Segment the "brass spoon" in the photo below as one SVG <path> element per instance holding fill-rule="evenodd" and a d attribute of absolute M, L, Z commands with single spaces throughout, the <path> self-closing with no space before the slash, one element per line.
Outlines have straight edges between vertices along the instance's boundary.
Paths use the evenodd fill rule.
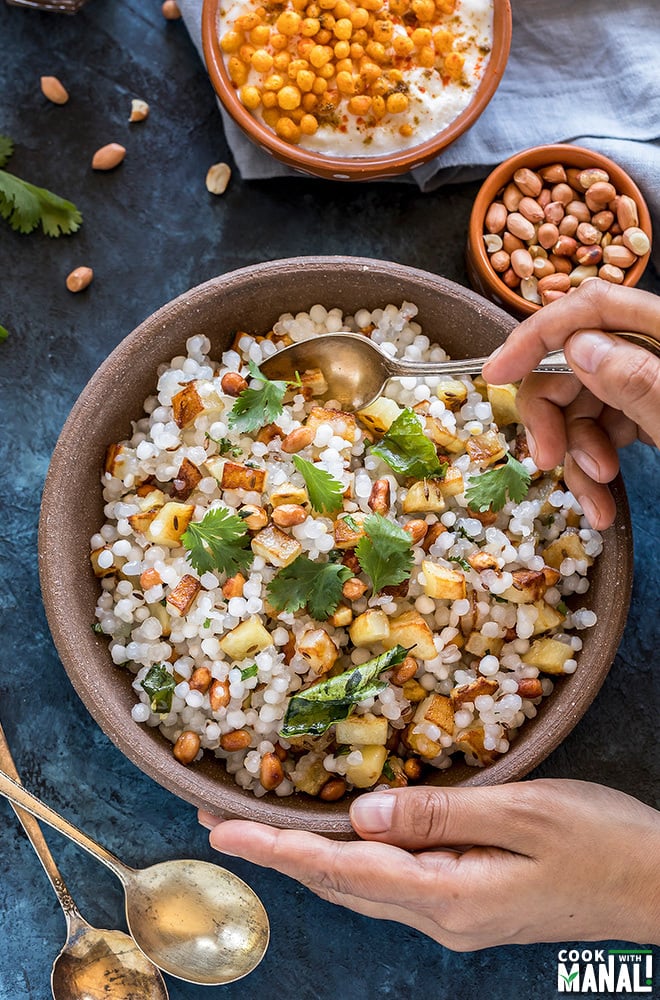
<path fill-rule="evenodd" d="M 394 377 L 456 376 L 478 374 L 488 358 L 484 357 L 436 362 L 425 362 L 392 358 L 370 339 L 362 334 L 340 332 L 315 336 L 282 349 L 261 364 L 260 369 L 267 378 L 287 380 L 312 368 L 320 368 L 329 386 L 324 397 L 337 401 L 346 411 L 363 409 L 380 396 L 389 380 Z M 549 352 L 532 371 L 547 373 L 567 373 L 572 372 L 562 350 Z M 617 332 L 616 336 L 630 340 L 658 354 L 660 346 L 653 338 L 637 333 Z"/>
<path fill-rule="evenodd" d="M 131 934 L 140 949 L 157 967 L 182 980 L 202 985 L 222 985 L 241 979 L 257 966 L 265 953 L 269 939 L 269 923 L 264 907 L 254 892 L 234 874 L 214 864 L 197 860 L 170 860 L 139 870 L 126 866 L 112 854 L 43 803 L 5 773 L 0 772 L 0 794 L 45 822 L 83 848 L 107 866 L 121 880 L 125 893 L 126 917 Z M 150 999 L 151 993 L 134 995 Z M 112 991 L 102 996 L 115 999 Z M 61 995 L 70 1000 L 70 993 Z"/>
<path fill-rule="evenodd" d="M 61 876 L 39 826 L 33 816 L 14 805 L 14 810 L 43 866 L 64 913 L 67 931 L 65 944 L 53 963 L 51 975 L 51 987 L 54 1000 L 168 1000 L 168 993 L 160 972 L 145 956 L 129 935 L 117 930 L 105 930 L 94 928 L 82 917 Z M 16 781 L 20 780 L 14 764 L 4 732 L 0 724 L 0 768 Z"/>

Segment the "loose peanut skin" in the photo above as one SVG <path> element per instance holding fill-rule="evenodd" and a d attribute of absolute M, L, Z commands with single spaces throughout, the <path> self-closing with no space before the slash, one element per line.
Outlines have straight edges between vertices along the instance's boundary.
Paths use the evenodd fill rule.
<path fill-rule="evenodd" d="M 191 731 L 183 731 L 179 737 L 173 747 L 173 755 L 179 762 L 185 765 L 192 763 L 200 749 L 200 738 L 198 734 Z"/>

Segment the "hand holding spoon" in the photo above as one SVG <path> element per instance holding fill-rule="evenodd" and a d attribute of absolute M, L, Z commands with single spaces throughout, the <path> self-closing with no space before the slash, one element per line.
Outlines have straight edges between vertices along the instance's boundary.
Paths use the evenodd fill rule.
<path fill-rule="evenodd" d="M 170 860 L 139 871 L 126 866 L 112 854 L 43 803 L 5 773 L 0 772 L 0 794 L 45 822 L 83 848 L 107 866 L 121 881 L 125 892 L 126 916 L 131 934 L 141 951 L 159 968 L 182 980 L 203 985 L 222 985 L 239 979 L 251 972 L 263 958 L 269 939 L 269 923 L 264 907 L 254 892 L 234 874 L 214 864 L 197 860 Z M 119 994 L 118 1000 L 134 996 L 151 1000 L 151 994 Z M 108 990 L 103 996 L 115 1000 L 115 995 Z M 65 993 L 61 997 L 71 1000 L 75 995 Z"/>
<path fill-rule="evenodd" d="M 381 395 L 387 382 L 394 377 L 434 377 L 478 374 L 488 358 L 484 357 L 436 362 L 425 362 L 393 358 L 365 335 L 345 332 L 321 335 L 289 345 L 267 359 L 259 366 L 266 378 L 288 380 L 294 378 L 296 372 L 302 373 L 313 368 L 321 369 L 328 385 L 326 398 L 336 400 L 346 411 L 363 409 Z M 571 373 L 563 351 L 552 351 L 540 361 L 534 372 L 557 373 Z M 615 336 L 630 340 L 655 353 L 660 354 L 660 344 L 652 338 L 642 334 L 619 332 Z"/>
<path fill-rule="evenodd" d="M 67 931 L 65 944 L 53 964 L 51 976 L 51 987 L 54 1000 L 167 1000 L 168 993 L 160 972 L 145 956 L 130 936 L 118 930 L 105 930 L 94 928 L 82 917 L 61 876 L 38 824 L 33 816 L 14 805 L 15 812 L 35 850 L 54 889 L 65 916 Z M 14 764 L 4 732 L 0 724 L 0 768 L 16 781 L 20 780 Z"/>

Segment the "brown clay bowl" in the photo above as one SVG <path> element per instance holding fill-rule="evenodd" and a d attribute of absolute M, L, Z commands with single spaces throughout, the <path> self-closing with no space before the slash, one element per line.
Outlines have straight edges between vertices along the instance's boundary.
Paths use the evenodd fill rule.
<path fill-rule="evenodd" d="M 251 818 L 284 827 L 303 828 L 337 836 L 349 834 L 348 799 L 328 804 L 301 794 L 281 800 L 271 793 L 259 799 L 237 786 L 218 760 L 210 756 L 188 768 L 174 760 L 171 745 L 158 731 L 133 723 L 130 712 L 134 700 L 129 672 L 112 664 L 106 641 L 91 630 L 99 586 L 89 563 L 89 539 L 103 521 L 100 473 L 107 445 L 130 434 L 130 421 L 141 414 L 144 399 L 153 391 L 157 366 L 182 352 L 187 337 L 202 333 L 211 339 L 213 357 L 225 350 L 237 328 L 253 332 L 267 331 L 282 312 L 305 310 L 318 302 L 348 311 L 410 301 L 419 306 L 419 320 L 426 334 L 457 358 L 487 354 L 504 340 L 514 324 L 507 314 L 474 293 L 441 277 L 385 261 L 338 257 L 311 257 L 269 262 L 225 274 L 195 288 L 162 307 L 122 341 L 94 375 L 77 400 L 56 445 L 46 482 L 41 509 L 39 548 L 41 583 L 49 624 L 60 655 L 74 687 L 103 731 L 134 764 L 177 796 L 213 812 Z M 486 770 L 458 764 L 436 776 L 439 784 L 483 785 L 518 780 L 546 757 L 572 730 L 598 691 L 612 662 L 625 624 L 631 585 L 631 527 L 623 485 L 615 483 L 618 512 L 616 525 L 606 532 L 606 547 L 596 566 L 586 602 L 598 613 L 598 625 L 582 634 L 585 642 L 576 674 L 561 679 L 535 719 L 528 723 L 508 753 Z"/>
<path fill-rule="evenodd" d="M 534 170 L 560 162 L 564 167 L 581 169 L 599 167 L 605 170 L 618 193 L 631 197 L 636 201 L 639 214 L 639 227 L 652 239 L 651 217 L 644 197 L 632 178 L 616 163 L 604 155 L 585 148 L 568 144 L 555 144 L 534 147 L 521 151 L 500 164 L 487 177 L 476 196 L 469 220 L 466 259 L 469 280 L 474 289 L 521 319 L 539 310 L 543 306 L 528 301 L 506 285 L 492 267 L 483 240 L 485 216 L 491 203 L 497 199 L 498 194 L 512 179 L 515 172 L 524 166 Z M 625 271 L 624 285 L 634 286 L 638 283 L 648 263 L 650 253 L 646 253 Z"/>
<path fill-rule="evenodd" d="M 475 123 L 493 96 L 505 70 L 510 48 L 512 25 L 510 0 L 493 0 L 493 40 L 488 66 L 470 103 L 449 125 L 432 138 L 416 146 L 387 155 L 358 157 L 328 156 L 282 140 L 273 130 L 258 119 L 244 107 L 228 74 L 219 40 L 218 22 L 223 0 L 204 0 L 202 10 L 202 37 L 204 58 L 212 84 L 225 110 L 250 139 L 264 151 L 290 167 L 311 175 L 333 180 L 376 180 L 399 175 L 420 166 L 436 156 Z"/>

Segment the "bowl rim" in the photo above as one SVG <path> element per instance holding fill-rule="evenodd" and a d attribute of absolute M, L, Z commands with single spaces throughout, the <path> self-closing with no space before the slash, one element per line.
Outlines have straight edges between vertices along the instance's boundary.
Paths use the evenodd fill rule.
<path fill-rule="evenodd" d="M 374 272 L 389 280 L 410 279 L 468 302 L 480 313 L 495 316 L 510 330 L 515 324 L 509 315 L 474 292 L 439 275 L 387 261 L 344 256 L 307 256 L 266 262 L 231 271 L 196 286 L 157 309 L 121 341 L 90 378 L 77 399 L 61 431 L 50 462 L 43 491 L 39 521 L 38 550 L 42 596 L 53 640 L 73 687 L 103 732 L 137 768 L 174 794 L 195 806 L 209 808 L 210 800 L 219 814 L 253 819 L 256 802 L 261 821 L 290 828 L 298 827 L 341 838 L 352 835 L 346 802 L 324 804 L 324 811 L 304 812 L 295 804 L 295 797 L 276 799 L 272 793 L 258 800 L 234 784 L 225 785 L 196 768 L 177 767 L 171 754 L 164 760 L 165 739 L 159 732 L 157 744 L 149 735 L 150 731 L 132 721 L 130 711 L 119 715 L 108 706 L 87 664 L 100 656 L 109 661 L 107 638 L 96 636 L 86 622 L 72 625 L 66 611 L 76 574 L 85 573 L 99 586 L 85 558 L 85 565 L 62 565 L 62 530 L 60 526 L 62 506 L 72 488 L 71 470 L 85 445 L 85 429 L 100 406 L 100 390 L 121 389 L 121 377 L 114 365 L 128 352 L 138 352 L 177 320 L 178 310 L 194 314 L 211 290 L 217 298 L 230 283 L 240 291 L 260 276 L 280 280 L 284 271 L 326 273 L 342 264 L 352 275 Z M 515 746 L 488 768 L 477 768 L 461 783 L 462 787 L 492 784 L 520 779 L 541 762 L 566 738 L 592 702 L 607 675 L 624 629 L 632 585 L 632 531 L 625 489 L 619 476 L 613 487 L 619 513 L 616 525 L 605 534 L 621 565 L 615 594 L 607 592 L 608 616 L 615 626 L 604 635 L 599 655 L 607 666 L 597 671 L 596 681 L 578 686 L 564 711 L 539 713 L 533 754 L 526 745 Z M 163 360 L 171 355 L 163 348 Z"/>
<path fill-rule="evenodd" d="M 490 293 L 496 296 L 495 302 L 517 314 L 532 315 L 543 307 L 538 303 L 529 302 L 505 284 L 492 269 L 483 241 L 483 228 L 486 212 L 500 189 L 511 180 L 514 172 L 521 166 L 529 166 L 533 169 L 556 162 L 571 167 L 570 158 L 577 153 L 579 157 L 587 156 L 593 165 L 606 170 L 615 185 L 625 184 L 637 202 L 640 226 L 652 241 L 652 222 L 648 205 L 639 187 L 625 169 L 606 155 L 581 145 L 566 143 L 555 143 L 535 146 L 520 151 L 503 161 L 492 170 L 483 182 L 475 198 L 468 223 L 468 258 L 472 253 L 474 260 L 471 265 L 478 277 L 477 283 L 485 285 Z M 623 284 L 631 287 L 638 283 L 650 259 L 650 250 L 640 258 L 625 273 Z"/>
<path fill-rule="evenodd" d="M 509 55 L 512 32 L 512 17 L 510 0 L 493 0 L 493 42 L 488 63 L 478 87 L 466 108 L 443 130 L 424 142 L 403 151 L 376 156 L 352 157 L 331 156 L 286 142 L 242 105 L 228 75 L 220 45 L 216 24 L 221 0 L 203 0 L 201 33 L 204 60 L 214 89 L 224 109 L 254 144 L 269 155 L 301 172 L 337 180 L 373 180 L 400 174 L 421 166 L 454 141 L 477 121 L 494 95 L 504 73 Z"/>

